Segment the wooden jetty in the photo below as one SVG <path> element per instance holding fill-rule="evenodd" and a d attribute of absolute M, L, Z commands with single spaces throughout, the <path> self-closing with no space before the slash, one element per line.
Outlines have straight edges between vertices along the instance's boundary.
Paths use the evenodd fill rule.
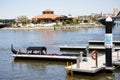
<path fill-rule="evenodd" d="M 88 41 L 89 45 L 104 45 L 104 41 L 102 40 L 90 40 Z M 113 41 L 113 44 L 116 45 L 120 45 L 120 41 Z"/>
<path fill-rule="evenodd" d="M 78 69 L 77 64 L 75 64 L 65 67 L 66 71 L 68 72 L 69 71 L 73 71 L 74 74 L 74 72 L 83 73 L 93 73 L 94 74 L 102 70 L 107 69 L 114 69 L 114 67 L 112 68 L 107 68 L 105 65 L 105 55 L 101 55 L 103 56 L 99 56 L 98 59 L 98 67 L 96 67 L 95 59 L 94 61 L 93 59 L 89 57 L 87 62 L 80 62 L 79 68 Z M 120 55 L 119 57 L 120 51 L 115 51 L 117 52 L 113 52 L 112 55 L 112 61 L 113 65 L 115 65 L 120 66 Z"/>
<path fill-rule="evenodd" d="M 98 40 L 91 40 L 89 41 L 88 42 L 88 46 L 89 50 L 97 50 L 104 51 L 105 50 L 104 41 Z M 68 50 L 76 50 L 83 51 L 88 47 L 84 46 L 70 46 L 67 45 L 63 46 L 59 46 L 59 47 L 61 51 Z M 113 44 L 115 45 L 115 49 L 114 47 L 115 51 L 120 49 L 120 41 L 113 41 Z"/>
<path fill-rule="evenodd" d="M 66 50 L 77 50 L 82 51 L 86 50 L 86 46 L 70 46 L 64 45 L 66 46 L 59 46 L 59 47 L 61 51 Z M 100 51 L 98 50 L 103 51 L 105 50 L 105 47 L 102 45 L 89 45 L 89 50 L 92 50 L 90 51 L 95 50 L 97 50 Z M 120 49 L 120 46 L 115 46 L 114 50 L 115 48 L 115 51 Z"/>

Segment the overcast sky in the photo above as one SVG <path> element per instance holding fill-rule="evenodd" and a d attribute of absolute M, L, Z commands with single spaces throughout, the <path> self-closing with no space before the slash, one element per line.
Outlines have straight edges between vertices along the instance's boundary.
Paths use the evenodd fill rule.
<path fill-rule="evenodd" d="M 0 19 L 11 18 L 16 18 L 18 16 L 24 15 L 30 18 L 31 18 L 38 15 L 42 14 L 42 11 L 46 9 L 50 9 L 55 11 L 55 14 L 62 15 L 67 15 L 72 14 L 74 16 L 83 15 L 87 15 L 93 13 L 111 13 L 113 12 L 113 8 L 120 8 L 120 0 L 0 0 Z"/>

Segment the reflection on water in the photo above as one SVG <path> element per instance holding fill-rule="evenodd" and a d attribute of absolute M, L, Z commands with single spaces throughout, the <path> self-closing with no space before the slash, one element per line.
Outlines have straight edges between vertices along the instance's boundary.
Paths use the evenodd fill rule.
<path fill-rule="evenodd" d="M 81 75 L 83 74 L 79 75 L 75 74 L 72 76 L 69 74 L 66 75 L 65 69 L 64 68 L 66 65 L 66 63 L 60 62 L 54 62 L 48 61 L 50 62 L 45 61 L 41 61 L 29 60 L 15 60 L 14 62 L 13 60 L 12 67 L 12 71 L 14 71 L 16 75 L 12 77 L 15 78 L 15 77 L 18 78 L 18 76 L 21 80 L 22 78 L 25 79 L 30 79 L 27 77 L 32 76 L 34 76 L 34 78 L 31 77 L 31 79 L 41 80 L 43 79 L 47 79 L 45 78 L 49 79 L 50 77 L 50 80 L 62 80 L 60 79 L 65 80 L 80 80 L 78 79 L 83 80 L 115 80 L 113 79 L 118 80 L 120 79 L 120 72 L 118 67 L 118 69 L 113 72 L 115 73 L 104 73 L 104 72 L 99 74 L 95 76 L 85 75 Z"/>
<path fill-rule="evenodd" d="M 100 74 L 95 76 L 81 75 L 73 75 L 72 77 L 69 75 L 66 76 L 66 80 L 114 80 L 114 78 L 113 74 L 103 73 Z"/>
<path fill-rule="evenodd" d="M 53 40 L 56 34 L 53 34 L 55 33 L 50 31 L 46 31 L 41 34 L 43 34 L 42 37 L 46 40 Z"/>
<path fill-rule="evenodd" d="M 26 51 L 26 48 L 29 46 L 46 46 L 48 50 L 49 53 L 57 53 L 61 54 L 60 50 L 58 46 L 65 45 L 79 46 L 88 44 L 88 40 L 95 40 L 93 39 L 100 40 L 104 40 L 104 35 L 105 31 L 104 28 L 85 28 L 87 29 L 83 29 L 76 31 L 48 31 L 50 32 L 44 31 L 20 31 L 0 30 L 0 70 L 0 80 L 72 80 L 69 75 L 67 75 L 65 70 L 64 68 L 66 65 L 66 63 L 55 62 L 39 61 L 30 61 L 26 60 L 22 61 L 21 60 L 13 61 L 12 52 L 11 54 L 10 47 L 12 43 L 16 49 L 22 48 L 22 51 Z M 109 80 L 114 78 L 117 80 L 117 77 L 119 77 L 120 71 L 120 69 L 118 69 L 111 73 L 112 74 L 104 73 L 100 74 L 96 76 L 92 76 L 80 75 L 73 75 L 73 80 Z M 117 28 L 113 28 L 113 32 L 114 40 L 120 40 L 120 29 L 118 26 Z M 75 52 L 68 52 L 71 53 L 77 53 Z"/>
<path fill-rule="evenodd" d="M 31 77 L 30 79 L 33 80 L 42 80 L 47 79 L 54 80 L 58 79 L 57 80 L 63 79 L 64 80 L 65 75 L 66 77 L 65 70 L 62 68 L 66 67 L 64 65 L 66 64 L 59 62 L 53 62 L 39 61 L 34 61 L 36 60 L 31 61 L 21 60 L 23 61 L 19 60 L 15 60 L 12 65 L 12 69 L 17 73 L 15 74 L 18 74 L 20 78 L 21 76 L 20 80 L 23 76 L 23 79 L 27 80 L 25 79 L 29 80 L 29 79 L 29 75 Z M 20 71 L 21 72 L 18 72 L 18 68 Z M 19 75 L 20 73 L 24 73 L 20 75 Z"/>

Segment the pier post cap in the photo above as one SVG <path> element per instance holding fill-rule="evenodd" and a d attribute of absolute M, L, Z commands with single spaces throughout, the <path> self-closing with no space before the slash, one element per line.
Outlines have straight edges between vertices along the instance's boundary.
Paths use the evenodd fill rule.
<path fill-rule="evenodd" d="M 107 17 L 105 21 L 108 22 L 112 22 L 112 18 L 110 17 L 111 16 Z"/>

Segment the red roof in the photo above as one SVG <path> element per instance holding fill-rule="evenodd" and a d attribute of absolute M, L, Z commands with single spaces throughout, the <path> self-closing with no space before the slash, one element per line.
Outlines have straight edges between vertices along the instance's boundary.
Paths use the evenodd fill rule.
<path fill-rule="evenodd" d="M 49 19 L 47 18 L 54 19 L 55 19 L 62 16 L 58 15 L 52 14 L 43 14 L 39 16 L 35 16 L 34 18 L 45 19 Z"/>
<path fill-rule="evenodd" d="M 47 12 L 42 14 L 43 15 L 36 16 L 33 18 L 38 19 L 38 18 L 41 19 L 55 19 L 59 17 L 63 17 L 62 16 L 54 14 L 55 13 L 46 13 L 49 12 L 55 12 L 49 9 L 47 9 L 42 12 Z"/>

